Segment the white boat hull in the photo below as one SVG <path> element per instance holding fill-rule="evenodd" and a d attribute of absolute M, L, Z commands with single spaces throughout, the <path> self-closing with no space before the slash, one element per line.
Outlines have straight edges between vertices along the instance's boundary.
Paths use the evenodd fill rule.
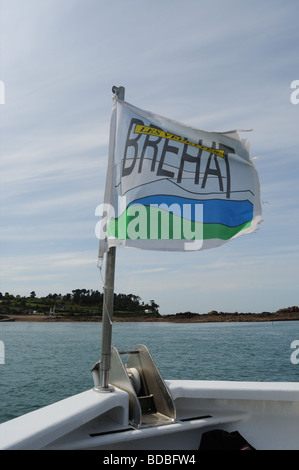
<path fill-rule="evenodd" d="M 117 388 L 113 392 L 99 393 L 92 389 L 9 421 L 0 425 L 0 449 L 27 449 L 108 450 L 141 450 L 195 450 L 199 448 L 202 434 L 213 429 L 221 429 L 229 431 L 238 431 L 256 450 L 271 449 L 299 449 L 299 384 L 295 383 L 207 381 L 193 381 L 171 380 L 166 382 L 176 407 L 176 418 L 169 424 L 136 428 L 129 424 L 129 398 L 128 393 Z"/>

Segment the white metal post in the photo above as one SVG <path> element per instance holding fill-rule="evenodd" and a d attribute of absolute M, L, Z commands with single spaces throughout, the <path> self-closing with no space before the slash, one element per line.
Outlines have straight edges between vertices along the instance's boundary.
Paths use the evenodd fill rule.
<path fill-rule="evenodd" d="M 105 282 L 104 288 L 102 322 L 102 341 L 100 365 L 101 378 L 100 387 L 103 390 L 109 390 L 109 374 L 111 359 L 111 348 L 112 328 L 114 293 L 115 264 L 116 254 L 116 248 L 111 246 L 106 255 Z M 117 95 L 117 99 L 124 100 L 125 92 L 125 87 L 113 87 L 112 91 Z"/>

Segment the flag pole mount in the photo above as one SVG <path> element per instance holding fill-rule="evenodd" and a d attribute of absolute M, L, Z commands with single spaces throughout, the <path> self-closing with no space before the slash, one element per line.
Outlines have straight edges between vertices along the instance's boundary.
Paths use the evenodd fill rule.
<path fill-rule="evenodd" d="M 94 366 L 92 370 L 95 385 L 94 390 L 102 392 L 111 392 L 115 388 L 109 385 L 109 372 L 111 365 L 112 326 L 113 314 L 114 288 L 115 270 L 116 248 L 111 246 L 106 254 L 105 279 L 103 301 L 102 324 L 102 334 L 101 355 L 100 360 Z M 121 86 L 119 87 L 113 86 L 112 91 L 116 96 L 117 99 L 124 100 L 125 92 L 125 88 Z"/>
<path fill-rule="evenodd" d="M 114 86 L 112 87 L 112 91 L 116 96 L 117 98 L 124 101 L 125 93 L 125 88 L 121 86 L 119 87 Z"/>

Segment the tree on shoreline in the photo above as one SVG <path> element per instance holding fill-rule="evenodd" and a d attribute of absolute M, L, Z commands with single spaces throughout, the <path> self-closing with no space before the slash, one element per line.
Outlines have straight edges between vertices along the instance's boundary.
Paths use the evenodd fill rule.
<path fill-rule="evenodd" d="M 103 300 L 103 294 L 97 290 L 87 289 L 75 289 L 71 292 L 64 295 L 55 293 L 50 293 L 44 297 L 37 297 L 35 291 L 31 291 L 28 297 L 15 296 L 8 293 L 4 296 L 0 292 L 0 313 L 5 314 L 28 314 L 34 312 L 48 314 L 61 314 L 65 315 L 69 314 L 96 315 L 102 316 Z M 145 314 L 147 310 L 151 308 L 151 314 L 159 315 L 158 310 L 158 305 L 153 300 L 151 305 L 145 304 L 139 296 L 134 294 L 121 294 L 114 294 L 114 311 L 120 314 Z"/>

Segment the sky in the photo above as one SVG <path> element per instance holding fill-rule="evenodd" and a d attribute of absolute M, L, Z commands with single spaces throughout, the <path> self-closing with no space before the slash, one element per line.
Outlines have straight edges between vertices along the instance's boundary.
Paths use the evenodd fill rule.
<path fill-rule="evenodd" d="M 116 256 L 115 293 L 138 294 L 145 303 L 153 299 L 160 307 L 160 314 L 183 312 L 205 313 L 214 310 L 232 312 L 255 312 L 272 311 L 298 304 L 299 258 L 299 165 L 298 160 L 299 106 L 295 89 L 290 88 L 293 81 L 299 80 L 299 5 L 297 0 L 254 0 L 250 1 L 220 0 L 125 0 L 0 0 L 0 86 L 4 95 L 0 107 L 0 292 L 29 296 L 33 289 L 39 297 L 52 293 L 66 294 L 77 288 L 103 290 L 103 280 L 97 265 L 98 241 L 95 234 L 96 208 L 103 200 L 106 173 L 113 86 L 125 86 L 125 100 L 138 107 L 195 127 L 211 131 L 224 131 L 232 129 L 254 129 L 244 137 L 250 139 L 252 156 L 260 178 L 263 221 L 256 233 L 240 237 L 216 249 L 185 253 L 165 253 L 118 248 Z"/>

